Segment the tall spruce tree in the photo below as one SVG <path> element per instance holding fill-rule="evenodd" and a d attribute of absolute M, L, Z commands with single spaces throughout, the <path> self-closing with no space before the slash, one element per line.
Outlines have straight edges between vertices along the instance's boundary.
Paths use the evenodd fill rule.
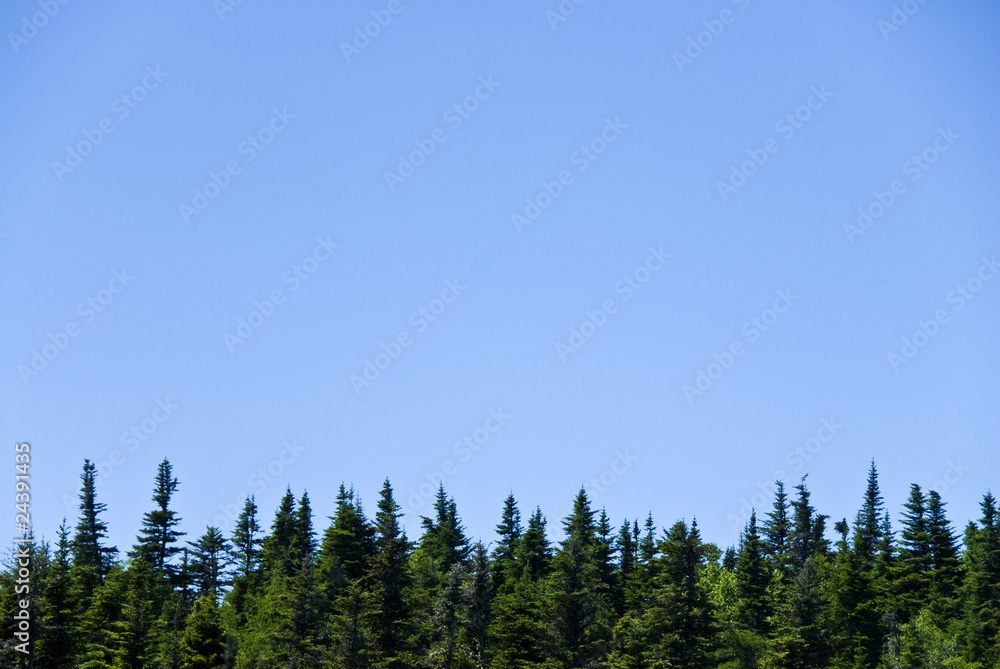
<path fill-rule="evenodd" d="M 546 534 L 546 527 L 547 521 L 538 506 L 530 517 L 521 542 L 519 559 L 523 566 L 523 573 L 533 580 L 544 577 L 549 573 L 552 557 L 551 547 Z"/>
<path fill-rule="evenodd" d="M 179 481 L 172 476 L 172 468 L 166 457 L 158 466 L 152 499 L 156 505 L 153 511 L 148 512 L 144 515 L 137 543 L 130 556 L 145 561 L 157 575 L 172 583 L 177 577 L 177 567 L 171 563 L 172 558 L 182 551 L 182 547 L 176 545 L 179 538 L 186 534 L 176 529 L 180 524 L 180 519 L 174 511 L 169 508 L 170 502 L 179 485 Z"/>
<path fill-rule="evenodd" d="M 493 585 L 497 592 L 506 591 L 512 589 L 517 577 L 517 556 L 523 530 L 520 513 L 514 496 L 511 492 L 505 499 L 500 523 L 496 527 L 498 542 L 493 552 L 490 564 L 490 569 Z"/>
<path fill-rule="evenodd" d="M 405 665 L 410 623 L 405 593 L 409 584 L 408 562 L 411 548 L 400 522 L 401 508 L 395 501 L 390 481 L 386 479 L 383 484 L 375 518 L 375 554 L 371 561 L 367 577 L 369 586 L 367 612 L 367 634 L 369 641 L 372 666 L 380 669 L 401 667 Z"/>
<path fill-rule="evenodd" d="M 775 480 L 776 488 L 772 511 L 767 514 L 767 518 L 761 526 L 766 537 L 764 550 L 766 555 L 779 570 L 782 576 L 786 575 L 789 563 L 790 544 L 789 540 L 791 525 L 788 515 L 788 502 L 783 481 Z"/>
<path fill-rule="evenodd" d="M 883 536 L 883 532 L 881 523 L 884 512 L 884 505 L 878 483 L 878 474 L 873 460 L 870 466 L 863 504 L 856 517 L 854 524 L 854 552 L 862 569 L 872 569 L 875 565 L 876 551 Z"/>

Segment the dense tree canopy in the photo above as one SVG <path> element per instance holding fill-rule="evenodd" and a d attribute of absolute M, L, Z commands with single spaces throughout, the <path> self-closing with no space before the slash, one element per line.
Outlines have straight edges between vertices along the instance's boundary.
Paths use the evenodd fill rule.
<path fill-rule="evenodd" d="M 98 502 L 94 464 L 84 461 L 78 520 L 72 532 L 64 520 L 54 546 L 29 536 L 24 548 L 31 556 L 30 595 L 17 595 L 18 567 L 14 559 L 0 576 L 0 667 L 29 666 L 14 637 L 19 597 L 30 596 L 32 666 L 39 669 L 328 667 L 349 669 L 429 667 L 460 668 L 767 669 L 865 669 L 914 668 L 993 669 L 1000 666 L 1000 509 L 991 493 L 983 496 L 981 517 L 967 523 L 961 540 L 948 519 L 941 495 L 913 485 L 898 514 L 899 531 L 892 530 L 892 513 L 880 491 L 874 462 L 854 522 L 835 522 L 836 542 L 826 537 L 826 516 L 814 510 L 804 477 L 788 496 L 781 481 L 761 523 L 753 511 L 737 545 L 724 549 L 702 541 L 696 520 L 679 520 L 659 530 L 651 515 L 616 524 L 580 489 L 568 516 L 561 519 L 562 537 L 549 538 L 547 518 L 536 507 L 525 524 L 513 493 L 498 508 L 497 540 L 488 547 L 468 536 L 454 500 L 439 486 L 431 517 L 422 518 L 422 535 L 414 542 L 406 536 L 391 483 L 385 480 L 371 520 L 353 489 L 341 485 L 334 500 L 336 513 L 320 533 L 314 529 L 310 497 L 286 490 L 265 533 L 254 498 L 248 498 L 228 538 L 216 527 L 203 528 L 182 544 L 181 520 L 170 506 L 181 485 L 164 459 L 154 479 L 153 510 L 146 512 L 133 550 L 123 557 L 106 544 L 105 503 Z"/>

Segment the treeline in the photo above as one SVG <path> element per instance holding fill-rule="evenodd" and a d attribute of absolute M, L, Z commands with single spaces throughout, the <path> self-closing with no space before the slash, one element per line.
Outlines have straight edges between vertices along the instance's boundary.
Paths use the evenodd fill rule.
<path fill-rule="evenodd" d="M 829 518 L 813 509 L 804 477 L 789 495 L 779 481 L 772 509 L 760 519 L 753 513 L 737 546 L 723 549 L 702 541 L 695 520 L 657 528 L 652 516 L 616 525 L 580 491 L 555 543 L 542 513 L 537 507 L 524 521 L 513 495 L 504 500 L 495 543 L 488 547 L 467 537 L 454 501 L 440 487 L 431 518 L 422 518 L 422 535 L 414 543 L 404 534 L 392 487 L 386 479 L 371 520 L 354 491 L 340 485 L 334 515 L 321 534 L 314 530 L 310 498 L 286 492 L 266 533 L 253 498 L 248 498 L 230 537 L 209 526 L 195 541 L 187 541 L 170 503 L 180 484 L 165 459 L 156 472 L 152 510 L 145 513 L 135 545 L 123 554 L 106 543 L 105 504 L 96 501 L 94 464 L 84 461 L 78 520 L 72 532 L 64 520 L 54 545 L 31 539 L 28 595 L 15 593 L 19 567 L 12 560 L 0 579 L 0 615 L 3 631 L 0 665 L 51 668 L 404 668 L 727 668 L 919 668 L 992 669 L 1000 666 L 1000 520 L 994 496 L 984 495 L 981 518 L 968 524 L 960 543 L 938 494 L 913 485 L 894 531 L 873 464 L 857 518 L 833 522 L 833 543 L 826 532 Z M 29 595 L 32 664 L 16 648 L 14 612 Z"/>

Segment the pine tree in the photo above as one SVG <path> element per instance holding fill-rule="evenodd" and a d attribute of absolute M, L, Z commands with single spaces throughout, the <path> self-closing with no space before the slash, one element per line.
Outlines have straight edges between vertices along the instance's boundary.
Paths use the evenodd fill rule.
<path fill-rule="evenodd" d="M 203 595 L 196 600 L 193 610 L 187 621 L 182 642 L 183 667 L 193 669 L 221 669 L 226 666 L 224 656 L 225 651 L 224 632 L 220 613 L 216 602 L 211 595 Z"/>
<path fill-rule="evenodd" d="M 271 573 L 276 570 L 280 570 L 286 575 L 290 575 L 298 562 L 298 536 L 299 529 L 296 511 L 296 503 L 290 488 L 286 488 L 286 492 L 280 501 L 271 528 L 271 533 L 263 539 L 262 561 L 265 571 Z"/>
<path fill-rule="evenodd" d="M 547 575 L 551 567 L 552 554 L 550 545 L 546 535 L 546 520 L 540 509 L 536 507 L 530 518 L 521 542 L 519 560 L 523 566 L 523 573 L 531 579 L 538 579 Z"/>
<path fill-rule="evenodd" d="M 408 639 L 409 615 L 404 594 L 409 583 L 408 564 L 410 553 L 410 545 L 400 524 L 401 509 L 394 499 L 391 485 L 386 478 L 381 492 L 375 521 L 376 537 L 376 550 L 367 575 L 369 586 L 366 621 L 367 633 L 370 643 L 371 665 L 380 669 L 402 667 Z"/>
<path fill-rule="evenodd" d="M 374 553 L 374 529 L 365 517 L 360 501 L 356 496 L 353 489 L 348 490 L 341 484 L 337 495 L 335 515 L 331 519 L 331 524 L 324 533 L 319 565 L 320 579 L 331 588 L 331 593 L 348 581 L 355 581 L 363 576 L 368 562 Z"/>
<path fill-rule="evenodd" d="M 47 564 L 42 583 L 40 601 L 40 623 L 36 637 L 34 661 L 38 669 L 65 667 L 70 666 L 75 653 L 75 645 L 74 634 L 76 623 L 73 613 L 74 607 L 70 596 L 72 584 L 71 579 L 71 543 L 69 537 L 69 530 L 64 519 L 58 530 L 58 540 L 54 554 Z"/>
<path fill-rule="evenodd" d="M 441 483 L 439 487 L 433 509 L 437 512 L 434 519 L 422 517 L 421 522 L 425 532 L 420 541 L 420 546 L 432 560 L 434 572 L 442 576 L 447 575 L 455 564 L 464 562 L 469 552 L 468 540 L 465 536 L 463 527 L 458 517 L 456 505 L 453 499 L 448 498 Z"/>
<path fill-rule="evenodd" d="M 966 550 L 963 556 L 963 572 L 962 597 L 964 608 L 962 639 L 964 657 L 970 661 L 977 660 L 982 662 L 984 667 L 992 667 L 1000 663 L 1000 514 L 996 500 L 991 493 L 987 493 L 981 502 L 982 514 L 978 527 L 974 521 L 969 523 L 965 532 L 965 542 Z"/>
<path fill-rule="evenodd" d="M 899 559 L 894 580 L 895 590 L 903 624 L 918 613 L 929 595 L 930 575 L 933 565 L 929 535 L 927 530 L 926 499 L 919 485 L 911 484 L 910 495 L 906 504 L 901 523 Z"/>
<path fill-rule="evenodd" d="M 492 601 L 490 622 L 488 627 L 487 642 L 488 655 L 493 667 L 556 668 L 554 661 L 556 643 L 549 622 L 553 617 L 552 603 L 543 581 L 533 578 L 526 569 L 514 584 L 513 589 L 498 594 Z"/>
<path fill-rule="evenodd" d="M 933 611 L 940 617 L 951 616 L 957 614 L 955 598 L 960 584 L 960 564 L 957 545 L 957 539 L 945 514 L 945 504 L 938 493 L 932 490 L 929 494 L 927 509 L 927 531 L 931 565 L 930 577 L 931 583 L 930 591 Z"/>
<path fill-rule="evenodd" d="M 74 595 L 78 602 L 83 602 L 109 571 L 118 549 L 101 545 L 102 540 L 107 537 L 107 526 L 99 517 L 106 509 L 106 504 L 97 502 L 95 484 L 96 468 L 89 460 L 85 460 L 81 479 L 83 483 L 79 497 L 81 515 L 76 527 L 72 543 L 73 565 L 76 571 L 73 577 L 74 583 L 81 586 Z"/>
<path fill-rule="evenodd" d="M 490 581 L 489 564 L 486 549 L 481 542 L 476 542 L 472 547 L 469 574 L 462 588 L 462 599 L 464 607 L 464 640 L 463 644 L 477 669 L 485 669 L 488 665 L 487 645 L 488 631 L 491 620 L 491 602 L 493 589 Z"/>
<path fill-rule="evenodd" d="M 253 495 L 246 498 L 244 507 L 236 522 L 232 537 L 232 549 L 230 553 L 230 559 L 235 567 L 234 578 L 247 577 L 256 572 L 261 562 L 261 545 L 264 539 L 260 536 L 261 530 L 257 517 L 257 508 Z"/>
<path fill-rule="evenodd" d="M 884 512 L 884 506 L 878 483 L 878 474 L 873 460 L 870 466 L 863 507 L 858 512 L 854 525 L 854 553 L 860 561 L 860 565 L 864 569 L 874 568 L 876 550 L 884 534 L 880 523 Z"/>
<path fill-rule="evenodd" d="M 816 539 L 814 509 L 809 503 L 810 494 L 805 484 L 806 476 L 803 476 L 800 482 L 795 488 L 798 493 L 798 498 L 789 503 L 793 510 L 793 530 L 790 540 L 790 563 L 796 569 L 801 568 L 807 559 L 816 552 Z"/>
<path fill-rule="evenodd" d="M 458 635 L 460 628 L 461 585 L 464 574 L 464 565 L 456 562 L 449 571 L 445 579 L 431 617 L 439 638 L 432 646 L 428 654 L 433 667 L 445 669 L 451 669 L 455 666 L 455 658 L 458 651 Z"/>
<path fill-rule="evenodd" d="M 761 525 L 766 537 L 765 554 L 780 571 L 783 577 L 787 574 L 789 563 L 789 555 L 791 548 L 789 540 L 789 535 L 791 527 L 788 515 L 788 503 L 783 481 L 775 481 L 776 489 L 773 510 L 767 514 L 767 520 Z"/>
<path fill-rule="evenodd" d="M 770 571 L 764 558 L 765 545 L 760 538 L 756 522 L 756 512 L 752 511 L 750 520 L 743 534 L 736 564 L 737 590 L 740 599 L 739 619 L 744 628 L 764 637 L 771 631 L 768 619 L 772 613 L 768 597 L 768 591 L 770 583 Z"/>
<path fill-rule="evenodd" d="M 141 559 L 151 566 L 155 573 L 172 583 L 176 578 L 177 572 L 175 566 L 170 563 L 171 559 L 183 549 L 174 545 L 184 533 L 175 529 L 181 523 L 176 513 L 168 507 L 172 496 L 179 486 L 179 481 L 172 477 L 172 468 L 166 458 L 159 465 L 155 481 L 154 493 L 152 498 L 156 505 L 154 510 L 144 515 L 138 541 L 130 556 Z"/>
<path fill-rule="evenodd" d="M 490 568 L 494 586 L 497 592 L 505 592 L 513 588 L 517 577 L 516 568 L 517 564 L 516 559 L 523 530 L 521 523 L 521 518 L 515 498 L 511 492 L 504 501 L 504 506 L 500 523 L 496 527 L 496 531 L 499 538 L 497 545 L 493 552 Z"/>
<path fill-rule="evenodd" d="M 314 556 L 316 549 L 316 541 L 313 528 L 311 506 L 308 494 L 305 490 L 300 499 L 295 513 L 293 546 L 295 546 L 297 559 L 310 559 Z"/>
<path fill-rule="evenodd" d="M 613 592 L 612 602 L 616 615 L 619 617 L 624 613 L 637 563 L 637 547 L 632 535 L 631 528 L 627 517 L 618 532 L 616 540 L 616 551 L 619 556 L 617 574 L 618 582 Z"/>
<path fill-rule="evenodd" d="M 197 542 L 189 542 L 191 549 L 191 560 L 189 569 L 193 586 L 197 597 L 209 596 L 216 605 L 220 590 L 231 583 L 228 577 L 226 556 L 230 553 L 230 546 L 218 528 L 209 526 Z"/>

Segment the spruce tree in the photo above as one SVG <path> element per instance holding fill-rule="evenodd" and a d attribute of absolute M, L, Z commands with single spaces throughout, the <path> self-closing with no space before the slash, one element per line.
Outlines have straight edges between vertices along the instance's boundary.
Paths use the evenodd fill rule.
<path fill-rule="evenodd" d="M 187 620 L 182 641 L 182 660 L 184 668 L 197 669 L 221 669 L 225 666 L 225 636 L 220 613 L 213 596 L 203 595 L 196 600 L 192 612 Z"/>
<path fill-rule="evenodd" d="M 232 549 L 230 553 L 230 559 L 234 567 L 234 578 L 247 577 L 256 572 L 261 562 L 261 547 L 263 540 L 257 516 L 257 508 L 253 495 L 246 498 L 244 507 L 236 521 L 232 537 Z"/>
<path fill-rule="evenodd" d="M 949 616 L 955 614 L 955 599 L 961 578 L 957 539 L 945 514 L 945 504 L 938 493 L 932 490 L 929 494 L 927 509 L 927 533 L 932 568 L 930 574 L 931 586 L 930 590 L 934 611 L 940 616 Z"/>
<path fill-rule="evenodd" d="M 441 483 L 439 487 L 434 505 L 435 518 L 422 517 L 421 521 L 424 532 L 419 544 L 432 560 L 436 573 L 442 576 L 447 575 L 455 564 L 464 562 L 469 552 L 469 543 L 464 533 L 464 529 L 458 517 L 456 504 L 453 499 L 448 498 Z"/>
<path fill-rule="evenodd" d="M 230 584 L 227 567 L 227 556 L 230 552 L 230 545 L 217 527 L 209 526 L 197 542 L 188 542 L 191 549 L 189 570 L 196 597 L 209 597 L 217 604 L 221 589 Z"/>
<path fill-rule="evenodd" d="M 516 568 L 516 559 L 523 530 L 521 523 L 521 517 L 515 498 L 511 492 L 505 500 L 500 523 L 496 527 L 498 542 L 493 552 L 490 567 L 494 587 L 498 593 L 512 589 L 517 577 Z"/>
<path fill-rule="evenodd" d="M 40 669 L 47 667 L 65 667 L 70 666 L 75 653 L 75 645 L 74 634 L 77 621 L 74 615 L 74 606 L 71 596 L 72 585 L 71 576 L 71 542 L 69 538 L 69 531 L 64 518 L 58 530 L 58 539 L 55 552 L 47 562 L 42 584 L 40 599 L 40 621 L 35 643 L 34 665 Z"/>
<path fill-rule="evenodd" d="M 335 515 L 331 519 L 331 523 L 324 533 L 319 564 L 319 573 L 323 582 L 338 587 L 348 581 L 355 581 L 363 576 L 368 562 L 374 553 L 374 530 L 365 516 L 360 502 L 353 489 L 347 490 L 342 483 L 337 494 Z"/>
<path fill-rule="evenodd" d="M 739 613 L 739 620 L 745 628 L 763 637 L 770 632 L 769 618 L 772 612 L 768 598 L 768 590 L 770 583 L 770 570 L 764 558 L 765 545 L 760 538 L 756 522 L 756 512 L 752 511 L 750 520 L 744 531 L 737 557 L 736 569 L 738 592 L 740 600 Z"/>
<path fill-rule="evenodd" d="M 929 594 L 930 576 L 933 564 L 926 514 L 926 499 L 919 485 L 911 484 L 909 499 L 905 504 L 901 522 L 900 545 L 894 584 L 903 624 L 920 611 Z"/>
<path fill-rule="evenodd" d="M 775 481 L 776 489 L 773 505 L 773 510 L 767 514 L 767 518 L 762 525 L 766 540 L 764 549 L 767 556 L 780 571 L 782 576 L 786 575 L 789 564 L 790 543 L 789 538 L 791 526 L 788 514 L 788 502 L 783 481 Z"/>
<path fill-rule="evenodd" d="M 486 549 L 481 542 L 476 542 L 471 549 L 469 573 L 462 587 L 462 599 L 464 607 L 463 626 L 463 646 L 477 669 L 485 669 L 488 665 L 487 643 L 489 626 L 491 621 L 491 603 L 493 592 L 489 570 L 489 563 Z"/>
<path fill-rule="evenodd" d="M 873 460 L 870 466 L 864 500 L 862 507 L 858 513 L 854 523 L 854 552 L 862 568 L 869 569 L 874 568 L 876 551 L 883 536 L 881 522 L 884 512 L 884 506 L 878 483 L 878 474 Z"/>
<path fill-rule="evenodd" d="M 550 570 L 552 555 L 550 544 L 546 536 L 546 520 L 539 507 L 536 507 L 530 518 L 521 542 L 519 560 L 523 566 L 523 573 L 533 580 L 546 576 Z"/>
<path fill-rule="evenodd" d="M 366 619 L 372 666 L 381 669 L 404 666 L 407 647 L 409 616 L 405 594 L 409 581 L 408 563 L 411 547 L 400 524 L 401 507 L 395 502 L 390 482 L 386 478 L 381 491 L 375 521 L 376 534 L 375 539 L 376 550 L 366 578 L 369 585 Z"/>
<path fill-rule="evenodd" d="M 145 561 L 157 575 L 172 583 L 178 574 L 176 568 L 171 562 L 172 558 L 183 550 L 176 543 L 185 533 L 176 529 L 180 524 L 180 519 L 169 507 L 170 499 L 179 486 L 179 481 L 172 476 L 172 469 L 168 460 L 164 459 L 158 467 L 152 499 L 157 507 L 144 515 L 139 538 L 130 556 Z"/>

